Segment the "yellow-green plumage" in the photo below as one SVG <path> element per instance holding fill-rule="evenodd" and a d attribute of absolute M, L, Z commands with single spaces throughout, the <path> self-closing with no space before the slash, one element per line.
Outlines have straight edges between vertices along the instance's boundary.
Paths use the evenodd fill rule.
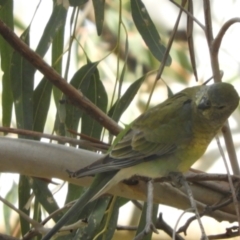
<path fill-rule="evenodd" d="M 199 86 L 186 89 L 176 94 L 160 104 L 149 110 L 140 116 L 121 133 L 122 137 L 112 148 L 109 154 L 92 164 L 75 172 L 69 172 L 72 177 L 82 177 L 90 175 L 97 175 L 93 183 L 88 190 L 75 204 L 42 240 L 47 240 L 62 226 L 72 217 L 80 213 L 87 203 L 95 199 L 107 191 L 116 184 L 121 181 L 136 175 L 152 178 L 167 176 L 169 172 L 184 172 L 188 170 L 194 162 L 202 156 L 210 142 L 227 119 L 237 107 L 239 102 L 239 97 L 232 85 L 225 83 L 216 83 L 208 86 Z"/>
<path fill-rule="evenodd" d="M 187 171 L 194 162 L 202 156 L 210 142 L 227 119 L 234 110 L 238 106 L 239 100 L 238 94 L 231 84 L 223 83 L 216 83 L 208 86 L 199 86 L 185 89 L 171 97 L 162 103 L 149 110 L 140 116 L 130 125 L 129 129 L 125 135 L 113 148 L 108 156 L 85 168 L 81 169 L 73 174 L 77 177 L 80 177 L 106 171 L 125 168 L 129 166 L 141 165 L 142 162 L 146 162 L 151 165 L 150 162 L 159 165 L 159 176 L 162 175 L 161 167 L 165 169 L 169 166 L 169 171 L 178 171 L 182 172 Z M 146 170 L 146 176 L 150 177 L 151 173 Z M 167 174 L 164 169 L 163 174 Z M 155 162 L 159 159 L 158 163 Z"/>
<path fill-rule="evenodd" d="M 80 177 L 115 170 L 119 170 L 110 182 L 98 196 L 122 180 L 137 175 L 153 178 L 165 176 L 170 172 L 184 172 L 188 170 L 194 162 L 200 158 L 204 153 L 208 145 L 229 116 L 237 108 L 239 101 L 239 97 L 236 91 L 232 85 L 225 83 L 217 83 L 207 86 L 206 85 L 187 88 L 171 97 L 162 103 L 147 111 L 141 115 L 130 125 L 129 129 L 123 138 L 114 146 L 109 155 L 92 164 L 87 167 L 73 173 L 73 177 Z"/>

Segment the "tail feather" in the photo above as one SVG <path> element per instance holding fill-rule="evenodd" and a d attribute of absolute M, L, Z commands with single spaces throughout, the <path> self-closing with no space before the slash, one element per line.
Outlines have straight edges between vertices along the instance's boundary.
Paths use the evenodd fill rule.
<path fill-rule="evenodd" d="M 93 182 L 86 192 L 80 197 L 77 201 L 68 211 L 56 224 L 42 239 L 43 240 L 49 240 L 60 228 L 68 223 L 70 219 L 75 217 L 79 215 L 82 211 L 88 202 L 94 200 L 108 190 L 110 188 L 105 188 L 111 180 L 115 175 L 117 171 L 107 173 L 99 174 L 95 177 Z"/>

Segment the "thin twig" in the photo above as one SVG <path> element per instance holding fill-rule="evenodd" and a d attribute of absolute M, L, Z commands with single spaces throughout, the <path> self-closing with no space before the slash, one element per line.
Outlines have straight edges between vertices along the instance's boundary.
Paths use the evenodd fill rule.
<path fill-rule="evenodd" d="M 228 239 L 232 238 L 231 239 L 237 236 L 238 236 L 239 227 L 237 226 L 232 226 L 234 227 L 226 228 L 226 232 L 222 234 L 211 235 L 207 236 L 209 237 L 209 240 L 212 239 L 210 240 L 218 239 L 216 240 L 221 239 Z"/>
<path fill-rule="evenodd" d="M 157 83 L 157 82 L 161 77 L 163 71 L 165 67 L 165 64 L 169 55 L 170 50 L 172 46 L 175 35 L 177 31 L 182 14 L 183 10 L 181 9 L 180 9 L 175 25 L 170 37 L 169 41 L 164 54 L 162 61 L 160 65 L 157 73 L 155 79 L 153 86 L 149 95 L 148 101 L 146 105 L 148 109 L 150 101 L 153 94 L 153 92 Z M 182 0 L 182 6 L 184 7 L 186 3 L 186 0 Z"/>
<path fill-rule="evenodd" d="M 204 15 L 205 21 L 205 32 L 207 40 L 209 47 L 210 47 L 213 40 L 213 32 L 212 25 L 211 8 L 210 1 L 208 0 L 203 0 Z"/>
<path fill-rule="evenodd" d="M 139 201 L 135 200 L 131 200 L 131 201 L 134 205 L 135 206 L 140 210 L 142 211 L 143 210 L 143 206 Z"/>
<path fill-rule="evenodd" d="M 222 78 L 221 72 L 219 66 L 218 53 L 221 42 L 223 37 L 227 30 L 232 24 L 240 21 L 240 19 L 238 18 L 234 18 L 226 22 L 220 30 L 215 40 L 214 41 L 213 34 L 211 12 L 210 1 L 208 0 L 203 0 L 204 8 L 204 14 L 206 27 L 206 31 L 205 32 L 208 43 L 210 54 L 212 69 L 215 82 L 220 82 Z M 223 134 L 228 154 L 230 159 L 233 172 L 237 175 L 240 175 L 239 165 L 237 160 L 237 156 L 235 150 L 232 137 L 229 126 L 228 121 L 227 121 L 225 125 L 225 131 L 223 130 Z"/>
<path fill-rule="evenodd" d="M 158 232 L 154 225 L 152 221 L 153 209 L 153 180 L 151 179 L 149 179 L 147 183 L 147 200 L 146 205 L 147 203 L 146 212 L 146 221 L 144 229 L 133 239 L 136 240 L 141 240 L 145 236 L 151 231 L 158 233 Z"/>
<path fill-rule="evenodd" d="M 186 179 L 189 181 L 195 182 L 204 181 L 223 181 L 228 182 L 228 180 L 229 176 L 226 174 L 220 174 L 202 173 L 196 173 L 188 172 L 186 175 Z M 230 175 L 231 179 L 234 181 L 240 181 L 240 176 L 234 175 Z"/>
<path fill-rule="evenodd" d="M 205 26 L 189 12 L 176 2 L 173 0 L 168 0 L 178 7 L 190 17 L 195 21 L 193 22 L 196 22 L 202 30 L 206 31 L 205 30 Z"/>
<path fill-rule="evenodd" d="M 185 213 L 192 212 L 192 208 L 191 208 L 184 210 L 181 214 L 177 220 L 175 225 L 173 231 L 172 239 L 175 240 L 176 240 L 176 236 L 177 230 L 176 230 L 181 219 Z"/>
<path fill-rule="evenodd" d="M 58 141 L 62 143 L 69 143 L 74 145 L 78 145 L 82 147 L 89 147 L 94 148 L 100 150 L 98 149 L 104 150 L 108 150 L 109 146 L 108 144 L 102 143 L 96 143 L 84 140 L 80 140 L 68 137 L 58 136 L 44 133 L 28 130 L 22 129 L 18 129 L 6 127 L 0 127 L 0 132 L 11 133 L 29 136 L 40 138 L 46 138 L 52 140 Z"/>
<path fill-rule="evenodd" d="M 19 238 L 17 238 L 10 236 L 0 233 L 0 240 L 19 240 Z"/>
<path fill-rule="evenodd" d="M 198 81 L 198 76 L 196 64 L 195 55 L 194 46 L 193 29 L 193 24 L 194 22 L 192 18 L 188 14 L 187 16 L 187 38 L 189 50 L 189 53 L 192 67 L 194 76 L 195 76 L 196 81 Z M 188 12 L 192 14 L 193 16 L 193 4 L 192 0 L 188 0 Z"/>
<path fill-rule="evenodd" d="M 156 228 L 161 230 L 163 231 L 171 237 L 173 236 L 173 229 L 163 220 L 162 213 L 160 213 L 158 218 L 155 224 Z M 175 240 L 184 240 L 179 234 L 175 234 Z"/>
<path fill-rule="evenodd" d="M 233 199 L 233 203 L 235 208 L 238 222 L 238 226 L 240 226 L 240 219 L 239 208 L 238 201 L 236 195 L 236 194 L 231 177 L 230 178 L 230 173 L 227 162 L 224 152 L 220 143 L 219 137 L 217 135 L 216 137 L 217 143 L 219 150 L 224 162 L 225 168 L 227 172 L 229 180 L 229 183 Z M 240 234 L 240 228 L 239 230 L 239 236 Z"/>
<path fill-rule="evenodd" d="M 232 172 L 236 175 L 240 176 L 240 172 L 239 165 L 236 152 L 233 141 L 232 135 L 230 129 L 230 127 L 228 122 L 228 120 L 222 128 L 222 131 L 228 155 L 229 158 L 231 163 Z"/>
<path fill-rule="evenodd" d="M 238 22 L 240 22 L 240 18 L 233 18 L 231 19 L 224 23 L 224 24 L 219 31 L 215 39 L 213 40 L 212 45 L 212 53 L 218 55 L 218 52 L 220 48 L 221 43 L 223 38 L 230 26 Z"/>
<path fill-rule="evenodd" d="M 136 231 L 138 227 L 139 226 L 127 226 L 117 225 L 116 230 L 120 231 L 123 230 L 132 231 Z"/>
<path fill-rule="evenodd" d="M 191 205 L 191 206 L 195 213 L 196 218 L 198 222 L 201 232 L 202 236 L 201 234 L 201 239 L 204 240 L 208 240 L 208 238 L 205 232 L 205 230 L 202 223 L 201 218 L 201 216 L 198 211 L 196 203 L 193 197 L 193 195 L 191 189 L 188 184 L 187 180 L 183 177 L 182 176 L 181 182 L 185 188 L 187 192 Z"/>
<path fill-rule="evenodd" d="M 186 179 L 189 181 L 194 182 L 211 181 L 221 181 L 228 182 L 228 175 L 226 174 L 217 174 L 205 173 L 201 173 L 187 172 L 185 175 Z M 158 178 L 154 179 L 154 182 L 170 182 L 172 181 L 171 177 L 161 177 L 163 178 Z M 232 175 L 231 176 L 232 180 L 235 181 L 240 181 L 240 176 Z M 137 177 L 137 179 L 147 182 L 147 179 L 143 177 Z M 136 180 L 136 177 L 135 178 Z"/>
<path fill-rule="evenodd" d="M 17 208 L 12 204 L 0 196 L 0 201 L 1 201 L 10 208 L 16 212 L 24 219 L 29 223 L 36 229 L 40 232 L 44 232 L 44 227 L 39 223 L 33 219 L 32 219 L 26 214 Z"/>
<path fill-rule="evenodd" d="M 64 78 L 63 78 L 51 67 L 37 54 L 26 45 L 4 22 L 0 20 L 0 33 L 5 40 L 18 52 L 25 58 L 37 69 L 53 84 L 58 88 L 69 98 L 70 102 L 87 113 L 103 126 L 109 130 L 112 134 L 117 135 L 121 130 L 117 123 L 109 117 L 102 111 L 97 107 L 88 99 L 83 95 L 81 91 L 76 89 L 71 85 L 66 82 Z"/>

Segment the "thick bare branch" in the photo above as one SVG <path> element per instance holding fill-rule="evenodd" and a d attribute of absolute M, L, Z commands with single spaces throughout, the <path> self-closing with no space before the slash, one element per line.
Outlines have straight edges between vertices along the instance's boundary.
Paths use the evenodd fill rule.
<path fill-rule="evenodd" d="M 99 159 L 99 155 L 89 151 L 68 147 L 61 145 L 45 143 L 21 139 L 12 139 L 5 137 L 0 137 L 0 172 L 7 172 L 18 173 L 30 176 L 49 178 L 55 177 L 81 186 L 89 186 L 93 179 L 89 177 L 78 179 L 74 178 L 70 178 L 66 172 L 66 169 L 75 170 L 85 166 Z M 165 183 L 154 183 L 154 202 L 159 203 L 182 209 L 186 209 L 189 208 L 189 202 L 183 188 L 178 188 L 174 187 L 169 183 L 163 182 Z M 192 186 L 193 195 L 196 200 L 200 212 L 204 210 L 206 205 L 213 205 L 223 198 L 224 194 L 203 185 L 197 184 L 193 184 Z M 129 185 L 122 183 L 119 184 L 110 191 L 110 193 L 131 199 L 145 200 L 147 188 L 145 181 L 140 181 L 135 185 Z M 219 221 L 227 220 L 231 222 L 237 220 L 233 206 L 231 204 L 219 210 L 207 213 Z"/>

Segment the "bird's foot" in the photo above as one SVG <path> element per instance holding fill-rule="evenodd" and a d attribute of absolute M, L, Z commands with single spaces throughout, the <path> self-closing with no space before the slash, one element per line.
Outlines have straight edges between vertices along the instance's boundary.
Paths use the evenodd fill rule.
<path fill-rule="evenodd" d="M 183 183 L 182 180 L 183 182 L 184 177 L 182 173 L 178 172 L 170 172 L 168 175 L 170 178 L 172 182 L 173 186 L 177 187 L 178 188 L 182 187 Z"/>

